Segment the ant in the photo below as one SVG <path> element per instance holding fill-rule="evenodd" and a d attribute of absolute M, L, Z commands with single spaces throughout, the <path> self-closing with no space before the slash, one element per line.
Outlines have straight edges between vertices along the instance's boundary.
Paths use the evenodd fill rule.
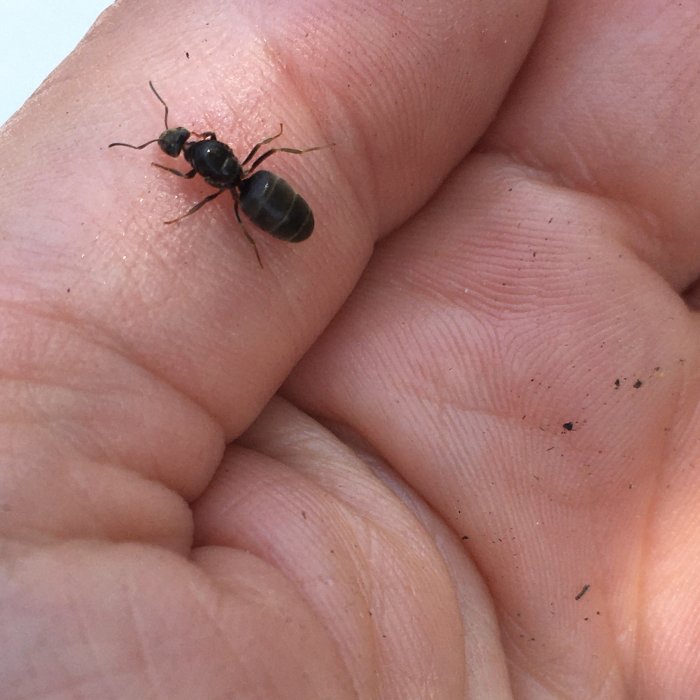
<path fill-rule="evenodd" d="M 253 245 L 258 262 L 262 269 L 262 262 L 255 242 L 246 229 L 240 217 L 239 206 L 250 220 L 259 228 L 282 240 L 290 242 L 299 242 L 309 238 L 314 228 L 314 218 L 310 206 L 286 181 L 274 173 L 263 170 L 255 172 L 259 165 L 276 152 L 285 152 L 299 155 L 336 145 L 332 144 L 304 149 L 288 148 L 271 148 L 255 159 L 249 167 L 245 167 L 255 156 L 261 148 L 283 134 L 283 124 L 276 134 L 257 143 L 241 163 L 228 145 L 218 140 L 214 131 L 192 132 L 184 127 L 169 128 L 168 123 L 168 106 L 149 80 L 149 86 L 165 110 L 164 118 L 165 130 L 158 137 L 138 146 L 125 143 L 111 143 L 108 147 L 121 146 L 139 150 L 155 142 L 167 156 L 176 157 L 182 154 L 192 168 L 187 173 L 156 163 L 152 165 L 189 180 L 198 174 L 217 191 L 191 207 L 185 214 L 163 223 L 168 224 L 176 223 L 189 216 L 227 190 L 231 192 L 234 202 L 234 214 L 247 240 Z M 193 135 L 199 140 L 189 140 Z"/>

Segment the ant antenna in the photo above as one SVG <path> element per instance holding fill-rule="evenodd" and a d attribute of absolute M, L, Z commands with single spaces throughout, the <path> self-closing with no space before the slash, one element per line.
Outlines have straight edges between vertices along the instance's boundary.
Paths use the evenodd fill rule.
<path fill-rule="evenodd" d="M 165 109 L 164 121 L 166 130 L 168 130 L 168 117 L 169 109 L 166 103 L 158 93 L 152 83 L 149 79 L 149 85 L 156 97 L 161 103 Z"/>
<path fill-rule="evenodd" d="M 141 145 L 137 146 L 130 144 L 119 142 L 109 144 L 108 147 L 119 146 L 128 147 L 136 150 L 140 150 L 151 144 L 159 141 L 159 137 L 148 141 Z M 168 124 L 168 116 L 169 110 L 167 105 L 160 95 L 158 93 L 150 80 L 149 81 L 149 85 L 156 97 L 161 103 L 165 109 L 164 119 L 166 131 L 169 129 Z"/>

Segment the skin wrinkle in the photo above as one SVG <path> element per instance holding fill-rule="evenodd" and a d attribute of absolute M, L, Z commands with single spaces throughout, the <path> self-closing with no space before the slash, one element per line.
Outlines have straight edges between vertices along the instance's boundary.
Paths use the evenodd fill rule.
<path fill-rule="evenodd" d="M 136 641 L 136 649 L 135 649 L 139 667 L 143 670 L 151 693 L 153 693 L 155 698 L 166 697 L 158 690 L 163 686 L 158 681 L 157 673 L 155 673 L 147 651 L 147 645 L 145 642 L 146 635 L 142 626 L 139 614 L 135 608 L 134 604 L 134 600 L 139 598 L 135 591 L 134 583 L 129 575 L 126 579 L 123 584 L 125 591 L 125 601 L 127 608 L 127 615 L 132 633 L 130 636 Z M 109 673 L 105 673 L 105 677 L 109 678 Z"/>
<path fill-rule="evenodd" d="M 388 468 L 388 462 L 384 461 L 364 437 L 345 424 L 335 423 L 327 428 L 345 444 L 350 445 L 353 452 L 369 467 L 379 480 L 391 490 L 420 522 L 426 533 L 431 534 L 425 520 L 438 521 L 439 533 L 434 533 L 431 538 L 436 549 L 442 557 L 441 562 L 446 568 L 455 596 L 455 600 L 459 601 L 460 581 L 453 563 L 445 550 L 451 546 L 463 550 L 464 544 L 459 533 L 445 525 L 440 519 L 439 512 L 420 498 L 398 474 Z M 462 631 L 460 637 L 463 641 L 465 661 L 465 668 L 479 663 L 479 659 L 470 659 L 467 647 L 473 636 L 467 626 L 467 618 L 473 626 L 475 616 L 492 614 L 493 610 L 486 612 L 481 605 L 477 611 L 465 609 L 465 605 L 458 605 L 460 612 L 459 620 Z M 459 697 L 483 697 L 477 694 L 472 675 L 467 670 L 462 679 Z M 479 574 L 479 581 L 483 583 L 484 579 L 477 560 L 470 558 L 469 565 Z M 489 689 L 489 694 L 484 697 L 506 697 L 495 692 L 494 683 Z M 507 674 L 504 667 L 505 680 L 503 685 L 507 685 Z"/>
<path fill-rule="evenodd" d="M 187 501 L 174 490 L 164 486 L 161 481 L 117 464 L 106 462 L 96 462 L 88 465 L 89 469 L 99 470 L 101 477 L 107 469 L 115 474 L 126 471 L 130 478 L 136 477 L 136 481 L 144 482 L 146 487 L 154 486 L 159 493 L 166 489 L 165 495 L 158 495 L 161 500 L 173 503 L 173 508 L 178 507 L 178 512 L 181 518 L 179 525 L 173 524 L 167 529 L 162 525 L 160 531 L 150 530 L 140 524 L 127 535 L 122 534 L 128 542 L 151 542 L 184 554 L 191 539 L 191 518 L 184 524 L 185 509 L 189 507 Z M 10 539 L 15 544 L 27 544 L 44 545 L 61 542 L 61 537 L 69 537 L 76 538 L 80 531 L 76 529 L 76 522 L 68 522 L 53 523 L 60 525 L 60 529 L 51 530 L 47 529 L 40 535 L 28 525 L 19 528 L 15 527 L 10 531 L 5 528 L 4 537 Z M 88 507 L 84 507 L 85 512 L 95 513 L 89 529 L 83 532 L 88 540 L 97 537 L 117 538 L 118 531 L 109 519 L 114 517 L 110 511 L 100 510 L 98 501 Z M 68 470 L 63 478 L 69 483 L 83 487 L 84 479 L 69 479 L 73 471 Z M 113 510 L 123 510 L 125 505 L 123 497 L 109 504 Z M 162 512 L 169 503 L 163 502 L 157 511 Z M 102 498 L 104 489 L 100 488 L 99 494 Z M 76 494 L 72 494 L 74 502 L 77 502 Z M 135 487 L 130 483 L 129 492 Z M 93 492 L 85 491 L 88 495 L 93 496 Z"/>
<path fill-rule="evenodd" d="M 213 587 L 219 594 L 216 596 L 215 603 L 209 606 L 205 605 L 204 599 L 200 597 L 197 601 L 199 610 L 202 614 L 204 618 L 209 620 L 212 629 L 216 631 L 217 645 L 222 645 L 229 649 L 229 658 L 235 659 L 238 655 L 238 648 L 234 646 L 233 642 L 226 633 L 226 628 L 224 625 L 225 616 L 223 612 L 225 608 L 225 603 L 221 594 L 226 588 L 221 581 L 213 580 Z M 191 558 L 193 563 L 205 547 L 194 547 Z M 257 591 L 245 590 L 246 597 L 251 595 L 255 598 Z M 241 589 L 240 583 L 237 581 L 236 592 L 239 593 Z M 245 673 L 245 664 L 239 664 L 241 671 Z M 254 679 L 250 679 L 250 685 L 255 686 Z M 210 549 L 213 545 L 207 545 L 205 549 Z M 248 553 L 249 557 L 255 555 Z"/>
<path fill-rule="evenodd" d="M 155 471 L 153 476 L 149 476 L 138 467 L 136 468 L 132 465 L 115 461 L 114 446 L 110 446 L 110 452 L 100 451 L 94 452 L 98 445 L 94 435 L 90 436 L 90 453 L 82 452 L 83 456 L 88 458 L 93 467 L 97 467 L 101 470 L 108 465 L 137 475 L 146 482 L 161 485 L 171 480 L 167 478 L 168 468 L 164 465 Z M 80 436 L 71 429 L 71 424 L 65 420 L 54 417 L 52 413 L 45 413 L 43 417 L 44 422 L 48 422 L 45 428 L 56 442 L 60 437 L 75 449 L 77 454 L 81 454 L 79 447 L 81 443 Z M 28 417 L 20 423 L 31 427 L 38 422 L 38 418 L 35 414 L 32 418 Z M 86 390 L 81 389 L 72 390 L 81 400 L 85 399 Z M 130 450 L 127 448 L 126 454 L 122 455 L 121 459 L 133 459 L 133 455 L 129 455 Z M 102 388 L 94 390 L 99 397 L 105 390 Z M 45 386 L 43 382 L 38 384 L 34 382 L 32 386 L 38 387 Z M 41 409 L 40 405 L 35 402 L 35 409 Z M 174 488 L 174 484 L 169 488 Z"/>
<path fill-rule="evenodd" d="M 46 313 L 37 305 L 30 305 L 20 302 L 9 302 L 5 300 L 0 300 L 0 308 L 10 308 L 14 311 L 31 312 L 31 317 L 38 320 L 51 321 L 70 331 L 71 335 L 100 350 L 107 350 L 114 356 L 122 359 L 125 366 L 133 366 L 142 370 L 147 375 L 154 379 L 160 384 L 174 390 L 189 403 L 209 417 L 213 423 L 219 423 L 215 416 L 208 411 L 207 407 L 186 392 L 183 387 L 178 387 L 158 373 L 152 363 L 147 362 L 145 356 L 140 358 L 136 356 L 134 347 L 130 347 L 117 335 L 87 318 L 79 318 L 66 313 L 67 309 L 62 309 L 53 313 Z M 73 387 L 41 380 L 41 384 L 61 386 L 85 392 L 85 387 L 79 386 Z M 13 378 L 18 380 L 21 378 L 5 373 L 0 375 L 4 379 Z M 99 389 L 100 393 L 111 387 L 107 386 Z"/>

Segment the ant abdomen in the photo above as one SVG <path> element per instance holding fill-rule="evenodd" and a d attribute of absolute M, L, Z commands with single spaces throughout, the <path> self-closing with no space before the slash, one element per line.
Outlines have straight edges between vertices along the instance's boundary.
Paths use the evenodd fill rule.
<path fill-rule="evenodd" d="M 314 218 L 310 205 L 282 178 L 270 171 L 258 171 L 241 181 L 239 187 L 241 207 L 246 215 L 257 227 L 278 238 L 290 242 L 299 242 L 308 238 L 314 230 Z"/>

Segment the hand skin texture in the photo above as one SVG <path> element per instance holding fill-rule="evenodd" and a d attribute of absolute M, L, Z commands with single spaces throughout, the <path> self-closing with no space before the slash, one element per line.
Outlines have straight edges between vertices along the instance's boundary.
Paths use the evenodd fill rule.
<path fill-rule="evenodd" d="M 375 0 L 234 1 L 124 0 L 105 12 L 83 42 L 4 128 L 0 140 L 5 205 L 0 214 L 1 450 L 0 684 L 6 700 L 62 699 L 291 700 L 518 698 L 697 698 L 700 685 L 700 371 L 698 365 L 700 285 L 700 3 L 653 0 Z M 314 208 L 317 229 L 307 242 L 291 245 L 252 228 L 265 269 L 237 228 L 228 193 L 176 225 L 163 225 L 212 191 L 201 179 L 183 180 L 150 166 L 151 161 L 184 168 L 152 146 L 140 151 L 106 148 L 112 140 L 140 144 L 162 132 L 164 111 L 147 86 L 150 78 L 170 106 L 170 125 L 215 132 L 240 155 L 284 122 L 284 147 L 336 143 L 335 148 L 299 156 L 279 153 L 265 164 L 289 180 Z"/>

